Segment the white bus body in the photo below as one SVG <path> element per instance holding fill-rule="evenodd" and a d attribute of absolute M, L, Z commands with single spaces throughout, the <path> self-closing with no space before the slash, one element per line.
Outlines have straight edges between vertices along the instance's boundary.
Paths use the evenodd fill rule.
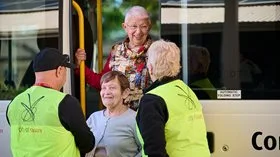
<path fill-rule="evenodd" d="M 174 35 L 183 43 L 190 43 L 189 35 L 223 32 L 223 38 L 220 46 L 225 55 L 219 56 L 224 68 L 220 68 L 222 86 L 216 88 L 221 91 L 234 89 L 243 94 L 245 91 L 240 88 L 239 83 L 235 77 L 240 75 L 239 70 L 239 55 L 235 55 L 239 49 L 238 36 L 235 35 L 239 30 L 245 32 L 270 30 L 274 23 L 279 23 L 280 19 L 279 9 L 280 9 L 279 1 L 269 1 L 271 5 L 260 6 L 256 4 L 252 6 L 247 5 L 239 7 L 239 16 L 231 13 L 238 10 L 238 5 L 230 11 L 225 10 L 226 6 L 236 4 L 237 0 L 235 2 L 231 1 L 225 4 L 209 5 L 193 5 L 189 7 L 188 3 L 184 4 L 163 2 L 161 5 L 161 36 L 168 39 Z M 203 107 L 206 123 L 211 145 L 211 157 L 280 157 L 280 97 L 266 98 L 258 98 L 246 99 L 242 96 L 237 98 L 231 95 L 228 99 L 218 98 L 215 100 L 201 100 Z M 59 22 L 58 10 L 52 10 L 46 15 L 40 16 L 41 12 L 32 12 L 22 15 L 30 18 L 19 18 L 20 14 L 0 14 L 0 34 L 1 40 L 9 39 L 7 32 L 26 30 L 30 29 L 32 30 L 45 28 L 46 33 L 58 33 L 59 29 Z M 11 157 L 9 134 L 9 126 L 6 120 L 6 108 L 10 100 L 1 99 L 0 102 L 0 157 Z M 71 49 L 70 44 L 70 12 L 69 6 L 71 1 L 66 1 L 63 5 L 63 25 L 62 34 L 63 41 L 61 45 L 64 53 L 69 53 Z M 181 44 L 183 73 L 182 78 L 185 82 L 189 82 L 188 77 L 187 48 L 188 44 Z M 71 74 L 69 74 L 66 85 L 64 89 L 66 93 L 71 93 Z M 253 27 L 252 23 L 256 24 L 263 23 L 262 27 Z M 4 48 L 5 43 L 1 42 L 0 53 Z M 239 28 L 233 24 L 246 23 Z M 275 27 L 276 31 L 274 31 L 279 33 L 279 28 Z M 179 33 L 176 26 L 180 26 Z M 3 68 L 4 61 L 0 64 Z M 260 40 L 266 40 L 259 36 Z M 226 19 L 229 16 L 231 20 Z M 226 43 L 230 41 L 234 41 L 231 43 Z M 5 81 L 0 79 L 1 83 Z M 22 26 L 23 22 L 26 27 Z M 35 46 L 34 49 L 39 50 Z M 232 19 L 239 19 L 235 21 Z M 12 56 L 15 58 L 19 56 Z"/>

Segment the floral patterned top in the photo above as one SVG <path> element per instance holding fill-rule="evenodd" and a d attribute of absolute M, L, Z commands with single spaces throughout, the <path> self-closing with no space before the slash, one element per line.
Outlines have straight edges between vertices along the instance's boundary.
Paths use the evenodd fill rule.
<path fill-rule="evenodd" d="M 130 82 L 130 87 L 131 91 L 129 97 L 124 101 L 130 104 L 131 109 L 138 109 L 138 101 L 142 95 L 142 90 L 152 84 L 152 82 L 148 73 L 148 70 L 146 66 L 146 53 L 152 42 L 151 38 L 149 37 L 142 47 L 138 49 L 128 49 L 129 38 L 128 37 L 122 42 L 118 43 L 113 46 L 102 71 L 100 73 L 96 73 L 86 66 L 85 67 L 85 80 L 88 85 L 99 90 L 101 89 L 100 80 L 103 74 L 109 71 L 114 70 L 120 71 L 127 76 Z M 76 68 L 74 73 L 78 76 L 80 73 L 80 69 Z"/>
<path fill-rule="evenodd" d="M 119 71 L 126 75 L 129 80 L 130 84 L 130 89 L 131 91 L 128 97 L 125 101 L 125 102 L 129 102 L 132 108 L 138 108 L 138 100 L 142 97 L 143 93 L 142 90 L 150 85 L 152 82 L 150 78 L 146 64 L 146 53 L 152 42 L 152 41 L 149 37 L 146 43 L 139 48 L 135 49 L 131 49 L 128 47 L 129 39 L 127 38 L 121 43 L 117 44 L 113 46 L 111 53 L 111 58 L 109 66 L 110 67 L 112 71 Z"/>

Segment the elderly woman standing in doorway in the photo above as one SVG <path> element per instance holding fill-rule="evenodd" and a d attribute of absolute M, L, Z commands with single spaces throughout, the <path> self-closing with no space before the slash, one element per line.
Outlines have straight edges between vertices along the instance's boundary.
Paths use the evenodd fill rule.
<path fill-rule="evenodd" d="M 124 23 L 122 23 L 122 27 L 127 34 L 127 37 L 123 41 L 112 46 L 112 48 L 106 63 L 101 73 L 96 73 L 85 67 L 85 77 L 86 81 L 92 88 L 100 89 L 100 79 L 102 75 L 109 71 L 119 71 L 125 75 L 128 79 L 130 83 L 130 90 L 129 95 L 125 100 L 132 108 L 136 109 L 138 106 L 138 101 L 142 94 L 142 90 L 150 85 L 151 81 L 147 70 L 146 63 L 146 53 L 152 42 L 151 38 L 149 34 L 151 27 L 151 22 L 150 17 L 146 9 L 140 6 L 132 6 L 127 12 L 125 16 Z M 86 52 L 82 49 L 78 49 L 76 53 L 76 66 L 77 64 L 76 74 L 79 74 L 79 66 L 81 61 L 86 59 Z"/>
<path fill-rule="evenodd" d="M 129 93 L 129 82 L 125 75 L 120 72 L 116 71 L 110 71 L 102 76 L 101 81 L 101 89 L 100 93 L 102 101 L 106 109 L 93 113 L 87 120 L 88 125 L 95 136 L 95 147 L 93 151 L 87 156 L 102 157 L 120 157 L 124 156 L 135 157 L 141 157 L 141 147 L 140 143 L 137 138 L 136 131 L 136 112 L 129 108 L 124 101 Z"/>

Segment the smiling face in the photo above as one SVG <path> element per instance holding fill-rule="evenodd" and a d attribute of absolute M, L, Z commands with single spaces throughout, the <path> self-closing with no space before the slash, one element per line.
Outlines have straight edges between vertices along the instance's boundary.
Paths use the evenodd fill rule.
<path fill-rule="evenodd" d="M 107 82 L 103 82 L 101 86 L 101 90 L 100 93 L 103 104 L 107 107 L 105 108 L 112 109 L 119 107 L 121 105 L 123 105 L 123 100 L 128 96 L 128 92 L 127 89 L 123 91 L 122 91 L 119 80 L 118 80 L 116 76 L 115 78 Z"/>
<path fill-rule="evenodd" d="M 148 19 L 146 18 L 136 16 L 134 17 L 130 17 L 126 23 L 123 23 L 123 27 L 127 34 L 130 42 L 129 44 L 132 46 L 140 46 L 144 44 L 147 39 L 148 35 L 149 35 L 150 27 L 150 23 Z"/>
<path fill-rule="evenodd" d="M 128 36 L 130 42 L 129 43 L 130 46 L 134 47 L 138 46 L 142 46 L 146 41 L 149 34 L 149 32 L 151 28 L 151 23 L 150 18 L 148 13 L 144 8 L 139 6 L 134 6 L 136 7 L 133 7 L 127 12 L 124 23 L 122 25 L 123 28 L 126 32 Z"/>

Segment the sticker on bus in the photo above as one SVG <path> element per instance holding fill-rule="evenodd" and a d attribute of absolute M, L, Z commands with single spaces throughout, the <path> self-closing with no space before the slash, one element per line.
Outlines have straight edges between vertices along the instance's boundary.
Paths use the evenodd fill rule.
<path fill-rule="evenodd" d="M 217 99 L 241 99 L 241 90 L 217 90 Z"/>

